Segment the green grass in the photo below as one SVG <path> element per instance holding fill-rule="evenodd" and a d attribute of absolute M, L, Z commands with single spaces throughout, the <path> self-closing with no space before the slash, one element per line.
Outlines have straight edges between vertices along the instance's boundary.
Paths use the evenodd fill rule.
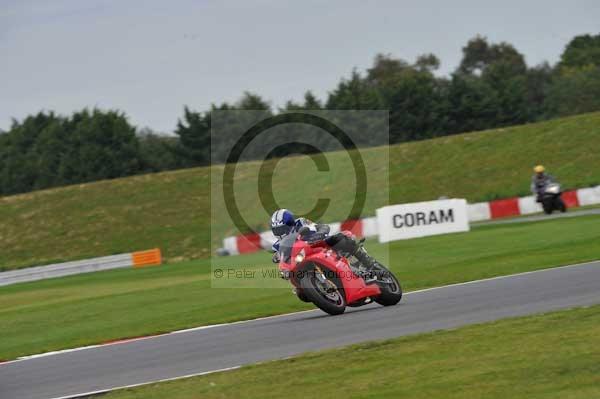
<path fill-rule="evenodd" d="M 168 262 L 206 258 L 223 237 L 237 232 L 226 218 L 210 221 L 209 168 L 191 169 L 74 186 L 0 198 L 0 270 L 161 247 Z M 373 215 L 376 208 L 387 204 L 435 199 L 442 195 L 476 201 L 527 194 L 532 165 L 542 162 L 567 187 L 582 187 L 600 183 L 600 158 L 593 149 L 600 148 L 600 112 L 534 124 L 441 138 L 389 147 L 390 182 L 382 172 L 387 166 L 386 148 L 367 149 L 363 155 L 371 165 L 369 169 L 369 197 L 363 215 Z M 330 155 L 330 164 L 337 167 L 330 173 L 320 173 L 305 156 L 282 160 L 275 168 L 275 189 L 279 203 L 300 212 L 309 211 L 316 197 L 332 197 L 334 205 L 322 221 L 337 221 L 346 216 L 353 196 L 353 186 L 344 168 L 344 154 L 334 153 Z M 265 229 L 268 216 L 257 201 L 255 176 L 260 163 L 252 162 L 238 168 L 236 187 L 244 214 L 252 227 Z M 219 216 L 225 213 L 223 203 L 213 201 L 214 214 Z M 389 182 L 389 198 L 386 188 Z"/>
<path fill-rule="evenodd" d="M 0 359 L 11 359 L 23 355 L 91 344 L 115 339 L 145 335 L 202 325 L 233 321 L 314 308 L 301 302 L 286 289 L 241 289 L 211 288 L 209 260 L 199 260 L 143 269 L 124 269 L 0 287 Z M 386 258 L 389 251 L 390 265 L 403 282 L 405 291 L 600 259 L 600 215 L 542 222 L 478 227 L 471 232 L 394 242 L 388 246 L 369 242 L 368 248 L 377 258 Z M 269 254 L 259 253 L 246 256 L 218 258 L 214 267 L 231 268 L 271 267 Z"/>
<path fill-rule="evenodd" d="M 241 369 L 118 391 L 105 395 L 106 399 L 162 398 L 179 399 L 210 398 L 308 398 L 312 397 L 333 398 L 404 398 L 422 399 L 441 398 L 449 399 L 468 398 L 502 399 L 506 398 L 583 399 L 600 397 L 600 306 L 596 306 L 464 327 L 453 331 L 443 331 L 351 346 L 339 349 L 306 354 L 289 359 L 242 367 Z"/>

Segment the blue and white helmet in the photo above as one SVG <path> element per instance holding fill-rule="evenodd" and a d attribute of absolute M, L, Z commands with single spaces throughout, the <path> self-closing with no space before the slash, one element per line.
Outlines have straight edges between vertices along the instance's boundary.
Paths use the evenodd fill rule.
<path fill-rule="evenodd" d="M 289 210 L 285 209 L 280 209 L 273 213 L 271 220 L 271 227 L 273 234 L 277 237 L 281 237 L 286 235 L 290 233 L 295 224 L 295 218 L 293 214 Z"/>

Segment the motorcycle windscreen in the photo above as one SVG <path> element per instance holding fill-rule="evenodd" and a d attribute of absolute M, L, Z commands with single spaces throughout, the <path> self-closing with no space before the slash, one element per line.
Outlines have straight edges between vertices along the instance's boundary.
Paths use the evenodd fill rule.
<path fill-rule="evenodd" d="M 293 232 L 283 238 L 280 243 L 279 247 L 280 257 L 285 263 L 289 263 L 292 253 L 293 245 L 294 245 L 299 234 L 298 232 Z"/>

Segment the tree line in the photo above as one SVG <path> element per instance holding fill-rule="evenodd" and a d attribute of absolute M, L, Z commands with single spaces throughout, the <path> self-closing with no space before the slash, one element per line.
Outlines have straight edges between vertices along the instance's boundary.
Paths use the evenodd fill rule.
<path fill-rule="evenodd" d="M 13 123 L 8 131 L 0 133 L 0 194 L 7 195 L 58 186 L 167 170 L 208 165 L 210 161 L 211 113 L 216 110 L 261 110 L 270 115 L 288 111 L 317 110 L 389 110 L 390 142 L 395 143 L 425 139 L 464 132 L 507 126 L 600 110 L 600 35 L 579 35 L 569 42 L 555 65 L 544 63 L 528 67 L 523 55 L 509 43 L 491 43 L 484 37 L 476 36 L 463 47 L 461 63 L 450 76 L 436 76 L 441 61 L 433 54 L 424 54 L 412 62 L 384 54 L 377 54 L 371 67 L 362 73 L 356 70 L 340 81 L 323 101 L 308 90 L 300 102 L 289 101 L 276 111 L 261 95 L 246 92 L 236 103 L 213 104 L 207 111 L 199 111 L 186 106 L 172 136 L 158 134 L 147 128 L 139 129 L 131 124 L 123 112 L 84 109 L 69 116 L 57 115 L 53 112 L 40 112 Z M 282 148 L 273 156 L 284 156 L 299 150 Z"/>

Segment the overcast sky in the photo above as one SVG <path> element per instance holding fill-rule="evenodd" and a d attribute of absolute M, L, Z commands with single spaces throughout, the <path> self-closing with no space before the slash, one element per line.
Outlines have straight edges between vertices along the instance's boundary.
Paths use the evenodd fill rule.
<path fill-rule="evenodd" d="M 363 70 L 369 67 L 376 53 L 388 53 L 412 62 L 419 53 L 434 52 L 442 61 L 440 73 L 449 74 L 460 60 L 462 46 L 474 35 L 481 34 L 493 41 L 508 41 L 524 53 L 530 66 L 545 61 L 556 62 L 566 43 L 577 34 L 600 32 L 600 1 L 592 0 L 516 0 L 472 1 L 468 0 L 358 1 L 216 1 L 37 0 L 0 0 L 0 129 L 8 129 L 12 118 L 19 119 L 43 109 L 67 114 L 85 107 L 117 108 L 125 111 L 133 123 L 164 132 L 172 132 L 185 104 L 197 110 L 206 110 L 211 103 L 234 102 L 246 90 L 260 94 L 277 106 L 289 99 L 300 100 L 308 88 L 322 99 L 354 67 Z"/>

